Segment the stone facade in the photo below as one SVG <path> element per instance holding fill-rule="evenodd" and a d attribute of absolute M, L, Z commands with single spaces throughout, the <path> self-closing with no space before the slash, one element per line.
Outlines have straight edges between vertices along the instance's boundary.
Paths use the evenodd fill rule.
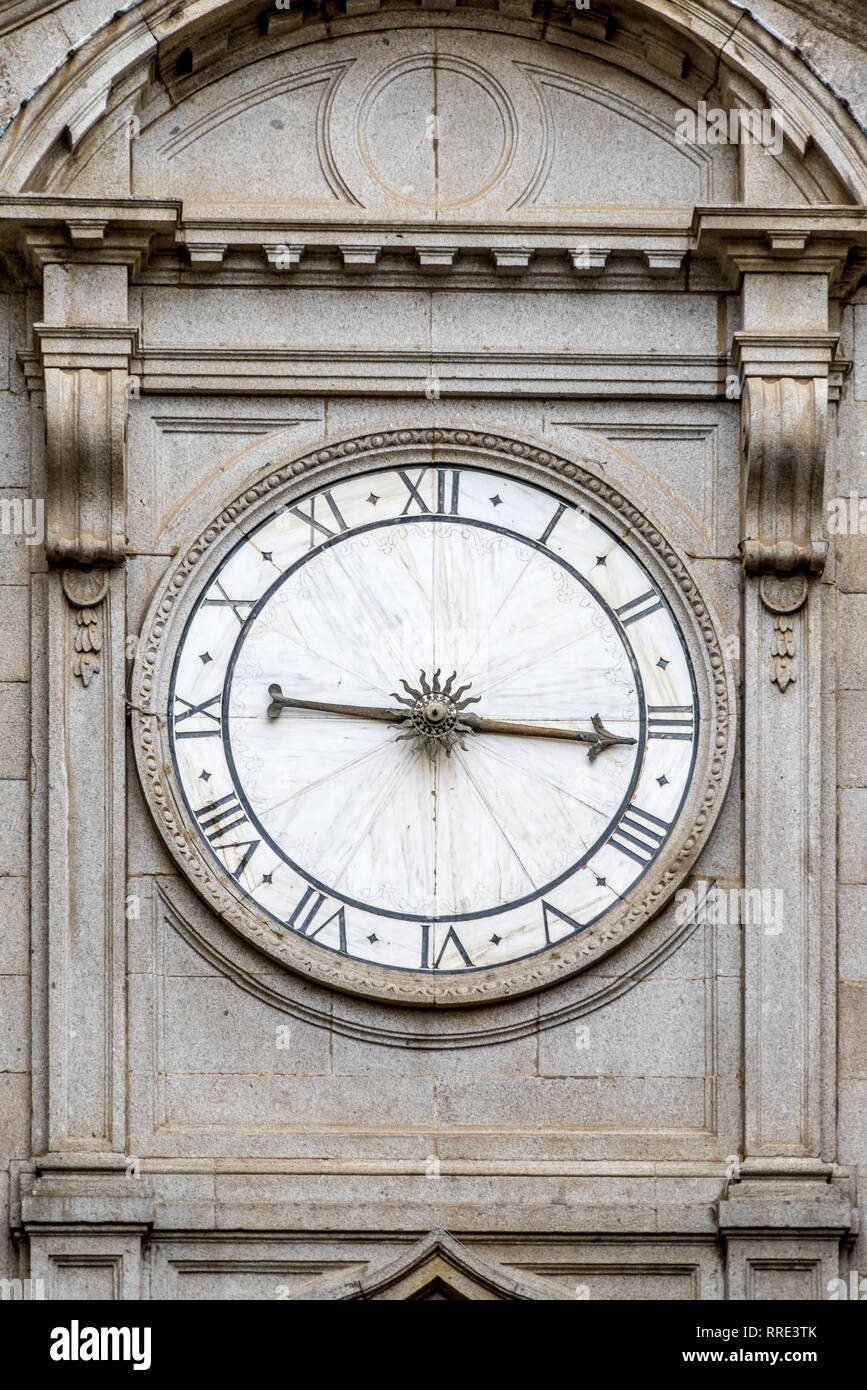
<path fill-rule="evenodd" d="M 867 469 L 862 441 L 867 423 L 867 36 L 857 3 L 756 1 L 751 13 L 725 0 L 483 0 L 357 0 L 278 6 L 241 0 L 148 0 L 115 12 L 115 0 L 16 1 L 0 19 L 5 123 L 0 141 L 0 601 L 5 638 L 0 649 L 0 991 L 0 1276 L 42 1280 L 48 1297 L 140 1299 L 825 1299 L 867 1263 L 857 1241 L 859 1192 L 867 1178 Z M 486 1005 L 475 995 L 390 1003 L 361 977 L 300 974 L 249 935 L 175 852 L 187 832 L 162 818 L 152 676 L 171 595 L 264 490 L 288 498 L 295 479 L 386 450 L 544 475 L 616 509 L 703 628 L 715 723 L 702 732 L 707 796 L 667 861 L 660 892 L 535 983 L 524 972 Z"/>

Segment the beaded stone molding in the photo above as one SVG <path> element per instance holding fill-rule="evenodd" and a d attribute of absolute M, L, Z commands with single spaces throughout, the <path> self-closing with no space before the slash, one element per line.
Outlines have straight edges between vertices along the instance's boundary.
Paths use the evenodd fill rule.
<path fill-rule="evenodd" d="M 706 842 L 722 806 L 734 757 L 734 703 L 731 679 L 714 620 L 687 565 L 643 510 L 587 467 L 528 440 L 468 428 L 426 427 L 382 431 L 333 441 L 268 469 L 218 514 L 171 569 L 158 590 L 142 630 L 133 676 L 132 735 L 143 792 L 170 852 L 191 884 L 218 915 L 252 944 L 292 970 L 333 989 L 384 1002 L 420 1007 L 456 1008 L 516 998 L 561 982 L 615 950 L 661 909 L 683 881 Z M 668 845 L 631 898 L 624 899 L 596 925 L 536 956 L 514 963 L 453 974 L 393 970 L 321 950 L 297 933 L 274 926 L 216 873 L 192 829 L 171 766 L 164 713 L 171 663 L 183 626 L 211 570 L 244 531 L 303 491 L 331 485 L 346 474 L 413 463 L 490 465 L 548 486 L 555 480 L 559 491 L 579 505 L 591 505 L 602 520 L 626 533 L 651 573 L 656 575 L 677 616 L 692 658 L 702 718 L 693 782 Z"/>

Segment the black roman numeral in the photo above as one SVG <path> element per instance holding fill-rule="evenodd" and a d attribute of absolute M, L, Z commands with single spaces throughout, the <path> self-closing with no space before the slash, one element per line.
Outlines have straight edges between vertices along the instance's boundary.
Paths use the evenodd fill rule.
<path fill-rule="evenodd" d="M 344 955 L 348 955 L 345 915 L 345 908 L 342 906 L 312 929 L 313 924 L 327 900 L 325 895 L 309 886 L 300 899 L 293 912 L 287 920 L 287 927 L 309 939 L 313 939 L 332 923 L 336 921 L 339 941 L 338 952 Z"/>
<path fill-rule="evenodd" d="M 407 472 L 403 470 L 398 470 L 398 475 L 408 489 L 409 496 L 401 515 L 406 516 L 409 512 L 411 505 L 416 503 L 420 512 L 425 513 L 430 513 L 430 509 L 425 502 L 418 490 L 426 471 L 423 466 L 419 471 L 418 476 L 414 483 L 410 478 Z"/>
<path fill-rule="evenodd" d="M 564 512 L 568 510 L 567 504 L 560 503 L 544 531 L 538 538 L 539 544 L 546 544 L 556 526 Z"/>
<path fill-rule="evenodd" d="M 305 512 L 300 506 L 291 506 L 287 508 L 289 512 L 308 524 L 310 531 L 309 549 L 313 549 L 320 542 L 315 532 L 328 539 L 349 529 L 330 491 L 326 491 L 311 500 L 309 512 Z M 315 515 L 317 501 L 321 497 L 327 504 L 331 515 L 338 528 L 337 532 L 326 525 Z"/>
<path fill-rule="evenodd" d="M 460 470 L 437 470 L 437 512 L 443 514 L 459 515 Z M 449 503 L 447 507 L 446 503 L 447 490 L 449 494 Z"/>
<path fill-rule="evenodd" d="M 454 927 L 450 927 L 439 952 L 434 962 L 433 968 L 438 969 L 443 956 L 450 943 L 454 945 L 465 965 L 469 967 L 473 964 L 463 944 L 457 934 Z"/>
<path fill-rule="evenodd" d="M 616 614 L 620 617 L 622 624 L 626 626 L 647 616 L 651 613 L 663 607 L 662 602 L 655 590 L 651 588 L 645 593 L 615 609 Z"/>
<path fill-rule="evenodd" d="M 221 598 L 214 598 L 208 597 L 203 600 L 203 605 L 214 606 L 226 606 L 231 608 L 243 628 L 245 617 L 238 610 L 239 606 L 249 609 L 254 605 L 255 600 L 234 599 L 229 597 L 220 582 L 216 581 L 214 587 L 220 592 Z"/>
<path fill-rule="evenodd" d="M 196 705 L 179 696 L 175 696 L 176 704 L 187 707 L 180 713 L 174 711 L 175 738 L 197 738 L 218 736 L 221 729 L 221 712 L 214 713 L 211 707 L 216 705 L 220 707 L 222 696 L 219 694 Z M 198 730 L 177 730 L 177 725 L 198 715 L 207 720 L 213 721 L 214 727 L 208 727 Z"/>
<path fill-rule="evenodd" d="M 421 928 L 421 969 L 438 969 L 443 956 L 450 943 L 455 947 L 466 967 L 472 967 L 473 963 L 470 958 L 454 927 L 450 927 L 435 961 L 431 962 L 432 928 L 430 924 L 423 924 Z"/>
<path fill-rule="evenodd" d="M 543 920 L 546 944 L 552 944 L 552 938 L 550 934 L 551 923 L 549 918 L 553 917 L 569 926 L 573 933 L 584 930 L 585 925 L 543 900 L 542 904 Z"/>
<path fill-rule="evenodd" d="M 209 841 L 213 842 L 222 835 L 248 819 L 235 793 L 230 793 L 199 808 L 195 813 L 199 824 Z"/>
<path fill-rule="evenodd" d="M 648 706 L 648 738 L 663 739 L 692 740 L 694 732 L 694 722 L 692 706 Z"/>
<path fill-rule="evenodd" d="M 643 866 L 651 861 L 664 841 L 671 827 L 669 823 L 652 814 L 632 805 L 624 815 L 617 829 L 610 837 L 608 843 Z"/>
<path fill-rule="evenodd" d="M 195 814 L 201 828 L 213 848 L 224 852 L 233 849 L 244 850 L 235 869 L 230 872 L 238 880 L 261 842 L 260 839 L 226 841 L 222 838 L 241 825 L 250 822 L 235 793 L 229 793 L 197 809 Z"/>

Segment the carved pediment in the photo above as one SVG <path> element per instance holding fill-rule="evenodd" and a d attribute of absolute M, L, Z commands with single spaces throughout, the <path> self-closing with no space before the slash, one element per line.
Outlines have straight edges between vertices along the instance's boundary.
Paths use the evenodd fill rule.
<path fill-rule="evenodd" d="M 571 1296 L 556 1286 L 530 1279 L 516 1279 L 503 1267 L 490 1264 L 446 1231 L 436 1228 L 410 1246 L 395 1260 L 364 1275 L 348 1280 L 334 1280 L 306 1289 L 295 1297 L 302 1300 L 357 1301 L 412 1301 L 441 1300 L 506 1301 L 571 1300 Z"/>

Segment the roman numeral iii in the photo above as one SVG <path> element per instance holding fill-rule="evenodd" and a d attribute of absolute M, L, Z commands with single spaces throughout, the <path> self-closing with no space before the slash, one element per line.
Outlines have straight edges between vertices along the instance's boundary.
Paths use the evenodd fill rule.
<path fill-rule="evenodd" d="M 691 741 L 694 733 L 694 720 L 692 706 L 648 706 L 648 739 L 670 739 Z"/>

